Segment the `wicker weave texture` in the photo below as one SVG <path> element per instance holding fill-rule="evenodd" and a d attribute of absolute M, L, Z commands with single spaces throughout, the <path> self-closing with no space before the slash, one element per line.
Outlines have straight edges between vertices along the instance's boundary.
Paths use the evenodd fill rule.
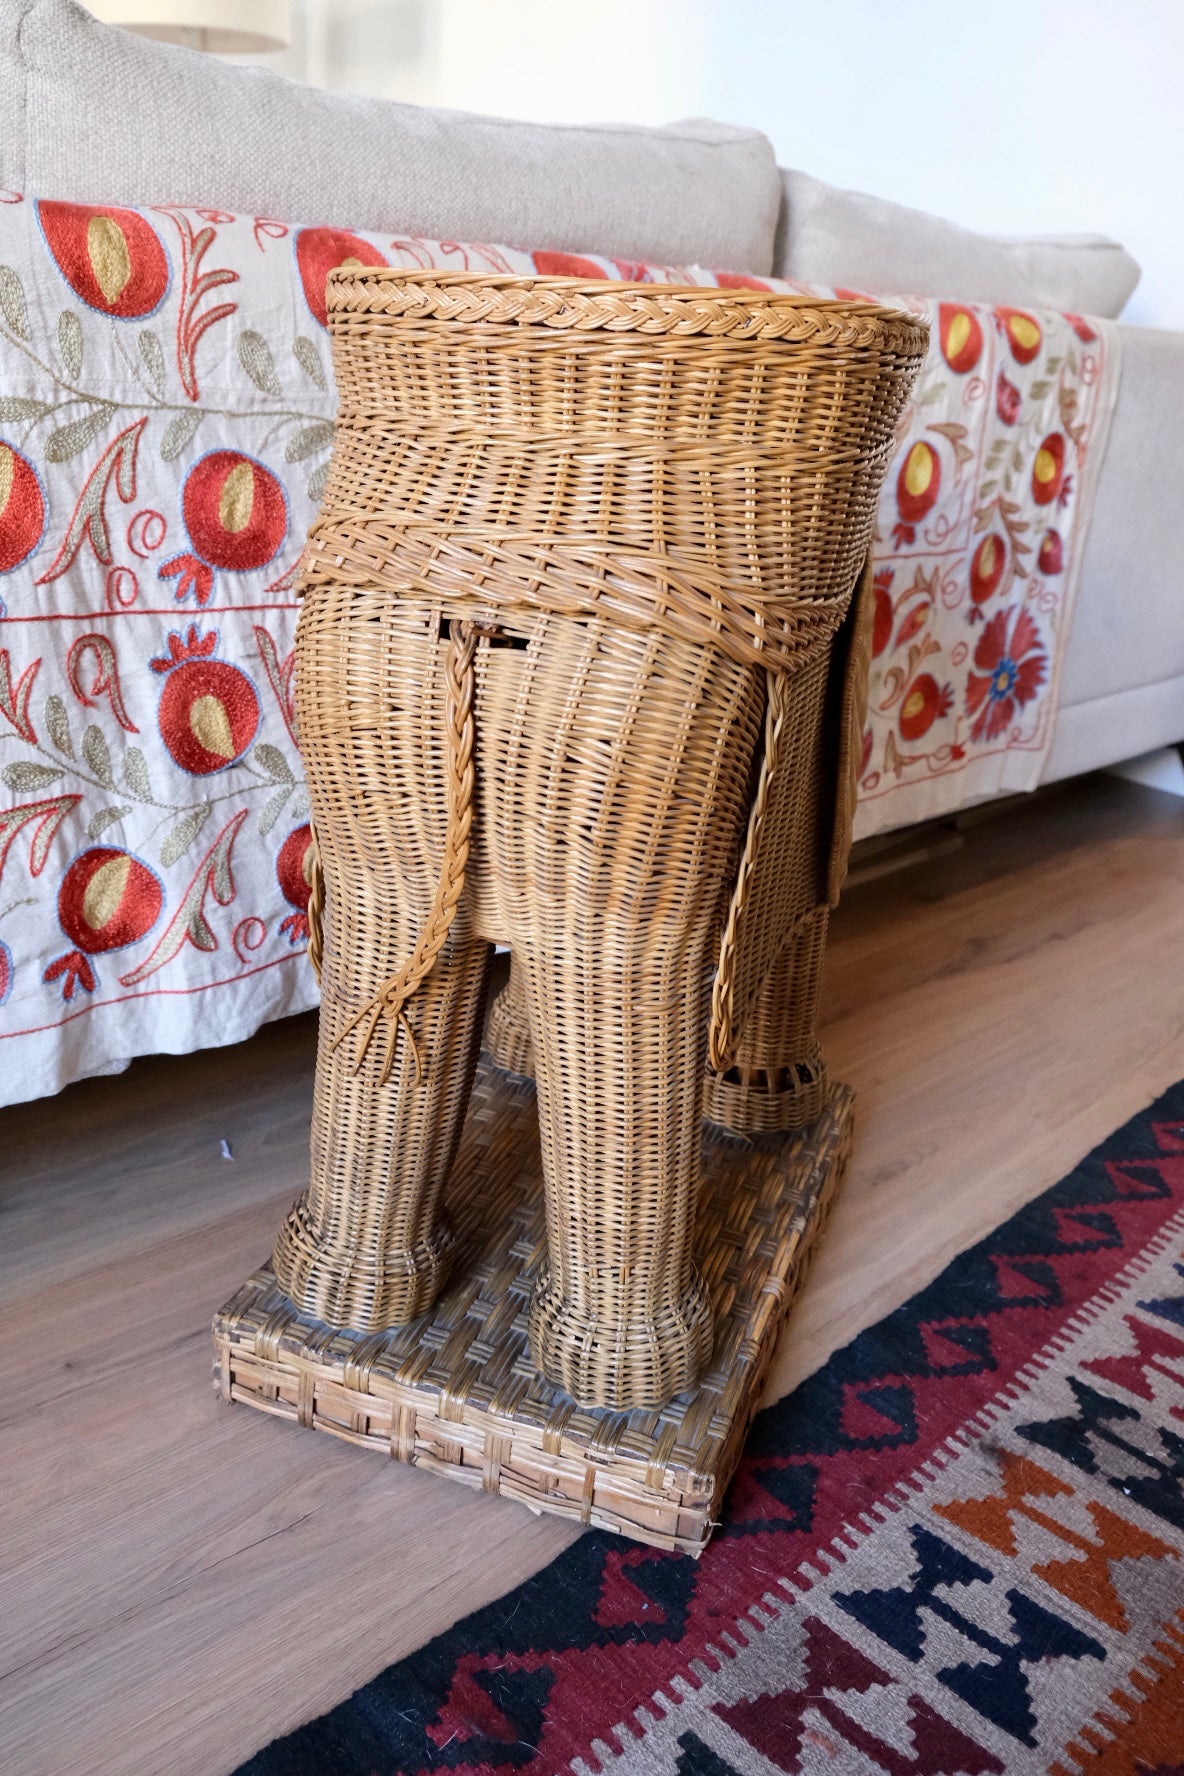
<path fill-rule="evenodd" d="M 455 1271 L 432 1311 L 409 1326 L 367 1336 L 326 1327 L 285 1300 L 268 1269 L 250 1277 L 214 1319 L 215 1381 L 221 1396 L 468 1485 L 589 1526 L 611 1529 L 659 1546 L 700 1553 L 712 1533 L 787 1314 L 806 1270 L 849 1150 L 853 1096 L 843 1088 L 831 1091 L 811 1128 L 781 1141 L 737 1142 L 706 1135 L 694 1243 L 716 1324 L 713 1351 L 697 1386 L 656 1409 L 609 1413 L 580 1408 L 537 1372 L 527 1341 L 528 1304 L 547 1246 L 535 1094 L 526 1080 L 510 1080 L 482 1061 L 446 1197 L 457 1236 Z"/>
<path fill-rule="evenodd" d="M 754 848 L 753 797 L 761 788 L 781 825 L 814 831 L 794 810 L 816 800 L 824 748 L 803 715 L 832 682 L 831 655 L 860 573 L 893 429 L 926 342 L 922 324 L 866 304 L 820 304 L 740 293 L 358 270 L 333 277 L 329 305 L 342 417 L 323 506 L 306 552 L 297 654 L 298 715 L 323 875 L 322 1010 L 309 1188 L 285 1223 L 273 1258 L 278 1284 L 302 1312 L 367 1333 L 409 1320 L 432 1304 L 447 1272 L 453 1235 L 442 1202 L 475 1067 L 490 942 L 510 943 L 537 1075 L 549 1238 L 529 1309 L 532 1352 L 543 1374 L 581 1402 L 617 1408 L 659 1403 L 692 1384 L 712 1349 L 711 1310 L 691 1252 L 711 977 L 728 900 L 730 970 L 711 1021 L 717 1064 L 737 1035 L 734 1014 L 770 953 L 764 930 L 786 907 L 740 859 Z"/>

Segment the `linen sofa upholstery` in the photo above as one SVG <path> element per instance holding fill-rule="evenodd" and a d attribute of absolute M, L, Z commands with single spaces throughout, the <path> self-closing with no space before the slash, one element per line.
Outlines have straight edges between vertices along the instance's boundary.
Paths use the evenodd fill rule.
<path fill-rule="evenodd" d="M 1099 768 L 1184 739 L 1184 505 L 1180 484 L 1181 415 L 1184 411 L 1184 334 L 1168 330 L 1123 326 L 1121 379 L 1082 568 L 1082 578 L 1063 668 L 1057 724 L 1044 775 L 1045 782 Z"/>
<path fill-rule="evenodd" d="M 1138 282 L 1140 267 L 1119 243 L 1100 235 L 1001 237 L 975 232 L 919 210 L 863 193 L 841 189 L 800 171 L 782 168 L 783 200 L 774 258 L 775 275 L 813 283 L 1001 304 L 1042 306 L 1082 314 L 1117 317 Z"/>
<path fill-rule="evenodd" d="M 781 188 L 772 148 L 761 133 L 697 119 L 655 130 L 624 125 L 546 126 L 398 104 L 309 88 L 263 68 L 237 66 L 105 26 L 72 0 L 5 0 L 0 12 L 0 186 L 78 202 L 222 206 L 232 212 L 463 241 L 497 241 L 529 249 L 596 250 L 615 257 L 673 264 L 700 263 L 759 274 L 770 272 Z"/>

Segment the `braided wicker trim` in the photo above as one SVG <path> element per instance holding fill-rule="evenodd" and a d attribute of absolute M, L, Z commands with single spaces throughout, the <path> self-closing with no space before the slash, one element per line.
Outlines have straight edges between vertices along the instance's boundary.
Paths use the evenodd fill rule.
<path fill-rule="evenodd" d="M 713 646 L 740 665 L 787 669 L 800 664 L 824 643 L 842 616 L 849 594 L 820 596 L 792 604 L 770 598 L 766 608 L 751 592 L 709 575 L 706 564 L 690 566 L 660 556 L 621 551 L 612 545 L 558 540 L 498 541 L 486 531 L 471 538 L 445 532 L 441 527 L 337 521 L 315 528 L 305 552 L 298 591 L 303 595 L 320 579 L 328 585 L 386 586 L 396 598 L 412 592 L 443 597 L 462 608 L 552 612 L 582 618 L 601 617 L 639 630 L 655 628 L 696 644 Z"/>
<path fill-rule="evenodd" d="M 601 330 L 736 339 L 745 343 L 758 339 L 873 347 L 880 352 L 898 351 L 906 356 L 924 355 L 928 338 L 927 323 L 904 312 L 870 303 L 769 292 L 671 285 L 648 285 L 555 278 L 498 277 L 485 274 L 411 272 L 394 268 L 337 268 L 327 279 L 327 308 L 330 316 L 412 316 L 419 319 L 499 325 L 533 325 L 577 331 Z"/>

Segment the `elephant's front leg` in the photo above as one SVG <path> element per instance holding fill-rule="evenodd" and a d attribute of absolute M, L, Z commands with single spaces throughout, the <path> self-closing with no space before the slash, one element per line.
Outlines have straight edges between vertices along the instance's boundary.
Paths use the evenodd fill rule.
<path fill-rule="evenodd" d="M 412 956 L 433 904 L 449 834 L 446 787 L 455 706 L 446 683 L 446 654 L 430 610 L 374 592 L 318 584 L 306 599 L 298 633 L 297 667 L 301 740 L 326 886 L 319 1045 L 312 1126 L 310 1184 L 281 1229 L 273 1259 L 279 1286 L 299 1308 L 330 1324 L 369 1332 L 405 1322 L 429 1308 L 445 1279 L 452 1239 L 441 1195 L 456 1151 L 478 1052 L 489 946 L 476 936 L 462 897 L 441 932 L 442 944 L 407 1002 L 372 1021 L 367 1011 Z"/>
<path fill-rule="evenodd" d="M 529 1322 L 532 1354 L 541 1371 L 583 1403 L 621 1407 L 661 1403 L 695 1382 L 712 1351 L 712 1317 L 703 1285 L 691 1259 L 700 1162 L 701 1083 L 705 1049 L 702 982 L 708 954 L 701 943 L 654 968 L 606 960 L 593 946 L 555 957 L 519 957 L 534 1045 L 543 1163 L 547 1186 L 547 1260 L 532 1297 Z"/>
<path fill-rule="evenodd" d="M 382 1082 L 387 1027 L 382 1027 L 355 1069 L 361 1033 L 346 1026 L 411 952 L 417 937 L 416 921 L 329 869 L 321 1018 L 311 1138 L 310 1186 L 293 1207 L 279 1235 L 273 1261 L 279 1286 L 300 1309 L 329 1324 L 368 1332 L 404 1323 L 430 1307 L 446 1278 L 453 1236 L 440 1199 L 456 1152 L 478 1052 L 489 949 L 485 943 L 448 943 L 406 1012 L 410 1034 L 399 1031 L 389 1078 Z"/>
<path fill-rule="evenodd" d="M 529 1317 L 531 1352 L 541 1372 L 584 1404 L 617 1408 L 659 1404 L 697 1381 L 713 1345 L 709 1305 L 691 1253 L 701 1169 L 701 1119 L 709 986 L 720 921 L 742 843 L 752 765 L 764 705 L 761 675 L 703 647 L 551 617 L 538 625 L 529 655 L 495 654 L 494 659 L 522 662 L 520 696 L 506 707 L 504 736 L 484 731 L 501 764 L 486 828 L 496 836 L 504 918 L 526 1007 L 538 1095 L 547 1220 L 547 1258 L 536 1283 Z M 521 745 L 516 708 L 530 709 L 537 724 L 534 746 Z"/>

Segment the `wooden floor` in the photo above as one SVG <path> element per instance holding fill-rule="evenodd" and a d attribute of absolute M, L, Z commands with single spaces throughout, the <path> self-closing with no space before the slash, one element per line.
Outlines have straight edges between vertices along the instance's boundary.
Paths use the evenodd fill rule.
<path fill-rule="evenodd" d="M 558 1523 L 241 1410 L 216 1406 L 209 1382 L 209 1314 L 263 1255 L 304 1170 L 313 1040 L 311 1018 L 276 1024 L 241 1048 L 138 1062 L 121 1078 L 81 1083 L 53 1100 L 0 1112 L 0 1771 L 11 1776 L 222 1776 L 270 1737 L 334 1703 L 377 1670 L 548 1561 L 573 1533 Z M 773 1374 L 771 1395 L 781 1394 L 859 1329 L 907 1297 L 954 1254 L 1064 1172 L 1099 1139 L 1184 1072 L 1184 801 L 1096 778 L 971 828 L 960 851 L 854 889 L 836 918 L 824 1032 L 833 1069 L 860 1093 L 855 1159 L 827 1238 Z"/>

